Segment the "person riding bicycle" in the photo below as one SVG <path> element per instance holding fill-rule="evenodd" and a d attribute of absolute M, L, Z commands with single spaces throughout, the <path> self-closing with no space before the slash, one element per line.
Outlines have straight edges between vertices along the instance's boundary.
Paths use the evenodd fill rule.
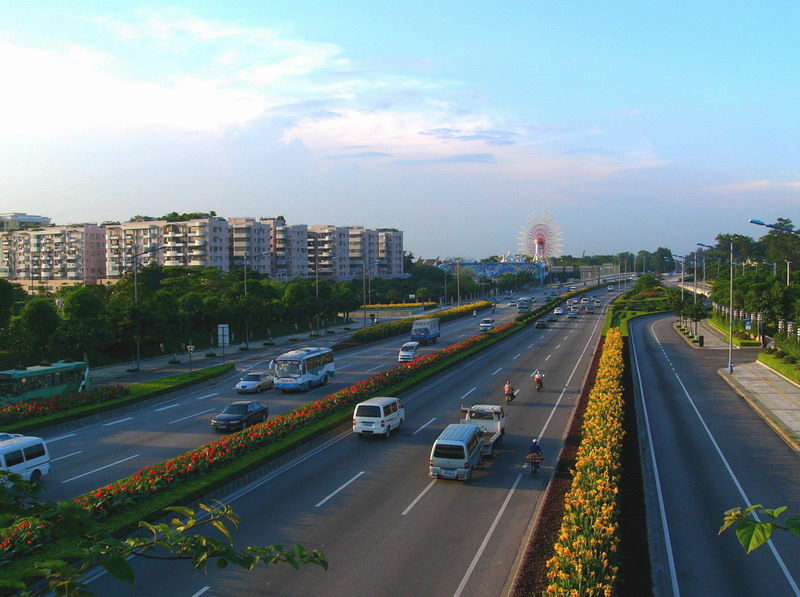
<path fill-rule="evenodd" d="M 531 464 L 531 468 L 533 473 L 537 473 L 539 466 L 543 459 L 543 453 L 541 447 L 540 447 L 536 438 L 533 438 L 531 443 L 529 447 L 529 451 L 527 459 Z"/>
<path fill-rule="evenodd" d="M 529 447 L 529 454 L 532 455 L 536 454 L 541 455 L 543 454 L 542 450 L 538 443 L 538 439 L 534 437 L 534 440 L 533 438 Z"/>
<path fill-rule="evenodd" d="M 507 381 L 504 387 L 504 395 L 505 395 L 507 399 L 513 400 L 514 396 L 514 389 L 511 384 L 510 381 Z"/>

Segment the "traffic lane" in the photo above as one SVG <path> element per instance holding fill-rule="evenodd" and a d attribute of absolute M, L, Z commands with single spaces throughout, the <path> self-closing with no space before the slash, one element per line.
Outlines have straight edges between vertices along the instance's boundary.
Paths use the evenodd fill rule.
<path fill-rule="evenodd" d="M 184 396 L 167 399 L 160 403 L 132 411 L 128 414 L 48 439 L 53 447 L 54 466 L 45 484 L 47 499 L 67 499 L 108 484 L 218 438 L 218 433 L 210 428 L 211 419 L 234 399 L 255 399 L 268 405 L 271 416 L 283 414 L 380 371 L 396 366 L 396 354 L 387 342 L 343 354 L 337 361 L 339 372 L 335 381 L 302 394 L 271 391 L 257 395 L 240 395 L 232 388 L 246 371 L 265 369 L 274 355 L 263 358 L 250 358 L 247 366 L 241 370 L 222 377 L 211 385 L 188 391 Z M 462 323 L 457 326 L 450 326 L 450 330 L 467 329 L 469 323 Z"/>
<path fill-rule="evenodd" d="M 338 565 L 342 552 L 345 566 L 352 561 L 354 550 L 363 543 L 375 538 L 365 558 L 375 550 L 384 554 L 377 560 L 385 562 L 403 556 L 396 552 L 387 553 L 385 544 L 395 533 L 376 533 L 375 529 L 386 529 L 389 516 L 380 509 L 382 502 L 392 500 L 406 509 L 431 481 L 427 474 L 427 462 L 432 442 L 441 427 L 427 424 L 431 416 L 443 419 L 439 425 L 443 426 L 448 422 L 457 420 L 459 400 L 476 384 L 472 376 L 485 376 L 486 367 L 480 363 L 475 366 L 463 366 L 460 371 L 448 373 L 442 380 L 429 386 L 422 398 L 408 398 L 409 418 L 406 432 L 401 436 L 394 434 L 388 442 L 351 438 L 342 444 L 354 447 L 355 453 L 341 455 L 339 445 L 308 460 L 304 463 L 305 468 L 313 469 L 311 480 L 296 485 L 286 476 L 273 491 L 269 488 L 261 487 L 233 505 L 245 521 L 256 521 L 247 524 L 247 529 L 267 529 L 266 535 L 243 536 L 244 543 L 269 542 L 277 539 L 289 543 L 299 541 L 311 548 L 323 548 Z M 318 500 L 315 504 L 363 470 L 372 470 L 369 462 L 357 462 L 375 455 L 377 450 L 384 450 L 414 438 L 418 445 L 410 455 L 403 457 L 397 452 L 379 456 L 377 466 L 385 469 L 391 478 L 376 487 L 377 495 L 368 499 L 364 504 L 347 509 L 343 518 L 338 518 L 332 513 L 319 521 L 314 518 L 303 518 L 299 512 L 295 517 L 280 509 L 303 502 L 306 510 L 310 510 L 312 501 Z M 268 579 L 251 581 L 251 576 L 233 570 L 222 574 L 233 575 L 216 594 L 251 594 L 244 587 L 253 581 L 253 595 L 262 590 Z M 506 446 L 516 444 L 519 453 L 508 457 L 509 469 L 514 470 L 520 467 L 529 436 L 537 430 L 545 416 L 532 417 L 532 427 L 525 428 L 518 438 L 507 437 Z M 333 547 L 341 534 L 339 529 L 360 528 L 361 518 L 368 518 L 364 533 L 354 533 L 362 538 L 355 547 L 343 540 L 341 553 Z M 363 475 L 323 505 L 335 504 L 369 482 L 370 475 Z M 199 578 L 195 573 L 195 579 L 204 584 L 191 585 L 185 577 L 175 585 L 175 590 L 183 589 L 177 594 L 186 594 L 185 587 L 190 586 L 195 593 L 207 586 L 217 587 L 214 581 L 206 577 Z M 312 580 L 309 594 L 328 594 L 331 573 L 326 573 L 316 581 L 324 583 L 324 590 Z M 295 533 L 288 537 L 282 532 L 290 527 L 268 527 L 276 521 L 288 521 L 301 520 Z M 307 575 L 320 575 L 313 567 L 289 575 L 289 583 L 299 582 Z M 516 539 L 507 546 L 509 553 L 506 560 L 511 561 L 520 543 Z M 437 552 L 426 551 L 420 558 L 437 560 L 436 554 L 444 548 L 437 544 Z M 463 514 L 448 525 L 454 529 L 464 529 Z M 461 535 L 458 542 L 448 541 L 445 553 L 452 551 L 452 545 L 459 545 L 468 541 Z M 513 528 L 523 532 L 527 525 L 519 523 L 517 519 L 511 519 Z M 492 390 L 475 394 L 480 400 L 489 401 Z M 550 400 L 544 394 L 530 393 L 530 399 Z M 456 554 L 455 558 L 465 572 L 464 554 Z M 316 529 L 330 523 L 330 537 Z M 257 574 L 279 575 L 281 570 L 274 568 Z M 488 531 L 497 513 L 490 519 L 482 522 Z M 359 571 L 346 573 L 345 578 L 358 578 Z M 561 430 L 553 432 L 553 441 L 560 441 Z M 426 494 L 413 508 L 425 503 L 428 498 Z M 463 488 L 464 484 L 447 482 L 452 487 Z M 350 512 L 356 512 L 359 520 L 348 518 Z M 475 476 L 475 482 L 484 477 L 484 470 Z M 264 512 L 275 513 L 267 520 L 263 520 Z M 270 584 L 270 590 L 279 594 L 276 584 Z M 296 467 L 289 475 L 296 475 L 302 467 Z M 568 413 L 564 412 L 562 426 L 567 421 Z M 412 436 L 415 427 L 424 430 Z M 295 590 L 294 584 L 290 594 L 304 594 Z M 441 385 L 448 388 L 444 399 Z M 463 571 L 461 579 L 451 578 L 450 584 L 463 579 Z M 474 533 L 470 526 L 468 534 L 470 540 Z M 525 500 L 525 506 L 533 508 L 529 500 Z M 147 569 L 144 573 L 149 577 L 154 573 Z M 487 482 L 493 479 L 494 475 L 486 475 Z M 503 456 L 502 451 L 496 462 L 500 463 Z M 501 577 L 506 578 L 509 573 L 507 569 Z M 469 559 L 475 558 L 475 553 L 470 553 Z M 455 566 L 442 565 L 449 570 Z M 316 489 L 315 484 L 325 486 Z M 134 590 L 131 594 L 142 594 Z M 445 508 L 445 514 L 452 509 Z M 496 480 L 489 485 L 497 485 Z M 353 586 L 347 585 L 352 592 Z"/>
<path fill-rule="evenodd" d="M 786 448 L 752 411 L 722 381 L 706 363 L 680 358 L 683 351 L 692 349 L 670 341 L 659 343 L 659 339 L 673 333 L 669 320 L 652 324 L 635 326 L 632 331 L 639 372 L 643 372 L 641 380 L 649 417 L 677 584 L 684 594 L 758 594 L 768 589 L 780 595 L 787 590 L 787 581 L 776 558 L 766 549 L 746 557 L 733 533 L 717 538 L 723 511 L 746 502 L 742 492 L 755 504 L 763 497 L 765 504 L 771 504 L 781 493 L 773 493 L 782 483 L 797 490 L 797 482 L 789 476 L 776 483 L 767 478 L 775 473 L 765 473 L 764 467 L 752 465 L 748 446 L 768 444 L 786 457 Z M 798 570 L 800 565 L 793 550 L 788 556 Z M 650 515 L 651 520 L 659 520 L 658 512 Z M 777 538 L 776 543 L 785 543 L 785 538 Z M 784 563 L 788 554 L 780 553 Z M 732 561 L 740 564 L 732 568 Z"/>

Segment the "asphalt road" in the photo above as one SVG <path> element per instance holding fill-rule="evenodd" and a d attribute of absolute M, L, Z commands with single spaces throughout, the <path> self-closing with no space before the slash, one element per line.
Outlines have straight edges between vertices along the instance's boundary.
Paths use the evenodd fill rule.
<path fill-rule="evenodd" d="M 432 595 L 500 595 L 509 587 L 535 511 L 552 469 L 598 338 L 603 315 L 600 311 L 571 320 L 564 318 L 549 329 L 527 329 L 404 396 L 407 418 L 402 433 L 396 433 L 387 441 L 376 438 L 360 439 L 348 432 L 223 500 L 231 503 L 244 522 L 235 537 L 238 545 L 280 543 L 324 550 L 331 564 L 327 573 L 312 565 L 296 571 L 282 565 L 247 572 L 236 569 L 196 571 L 186 565 L 134 561 L 138 582 L 130 588 L 101 574 L 89 587 L 100 595 L 244 596 L 249 595 Z M 502 385 L 507 379 L 520 390 L 515 402 L 506 407 L 509 415 L 503 447 L 477 471 L 471 482 L 432 480 L 427 473 L 431 444 L 445 426 L 458 420 L 461 403 L 502 403 Z M 522 465 L 531 437 L 540 437 L 546 459 L 537 479 Z M 536 393 L 530 376 L 537 367 L 545 373 L 545 391 Z"/>
<path fill-rule="evenodd" d="M 782 596 L 799 595 L 800 559 L 797 537 L 775 531 L 771 543 L 746 556 L 732 530 L 718 536 L 724 512 L 732 507 L 756 504 L 772 507 L 787 505 L 795 513 L 800 503 L 800 458 L 715 372 L 727 365 L 727 350 L 692 349 L 672 327 L 672 315 L 635 320 L 630 327 L 632 356 L 640 422 L 653 570 L 659 595 L 759 595 Z M 734 363 L 755 360 L 753 348 L 733 351 Z"/>

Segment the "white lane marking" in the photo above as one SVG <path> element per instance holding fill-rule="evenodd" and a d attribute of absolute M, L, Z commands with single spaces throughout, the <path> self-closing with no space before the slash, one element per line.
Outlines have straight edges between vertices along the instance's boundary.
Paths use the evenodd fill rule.
<path fill-rule="evenodd" d="M 168 424 L 172 424 L 186 420 L 212 411 L 217 410 L 212 408 L 213 409 L 209 409 L 180 418 L 169 422 Z"/>
<path fill-rule="evenodd" d="M 352 366 L 352 364 L 342 366 L 336 365 L 336 370 L 337 372 Z"/>
<path fill-rule="evenodd" d="M 209 394 L 199 397 L 195 398 L 198 400 L 202 400 L 208 398 L 213 397 L 218 395 L 218 393 L 211 393 L 213 394 Z"/>
<path fill-rule="evenodd" d="M 460 597 L 475 568 L 491 538 L 515 491 L 523 475 L 519 474 L 516 479 L 512 487 L 509 491 L 493 522 L 486 534 L 478 550 L 454 594 L 454 597 Z"/>
<path fill-rule="evenodd" d="M 111 426 L 128 421 L 133 419 L 133 417 L 127 417 L 122 419 L 121 419 L 104 424 L 102 425 L 105 426 Z"/>
<path fill-rule="evenodd" d="M 563 340 L 566 341 L 568 338 L 568 336 L 565 336 Z"/>
<path fill-rule="evenodd" d="M 76 436 L 78 434 L 74 433 L 69 433 L 71 434 L 67 434 L 50 439 L 46 440 L 46 443 L 50 444 L 51 443 Z"/>
<path fill-rule="evenodd" d="M 515 360 L 521 356 L 521 352 L 519 355 L 518 353 L 515 357 L 514 356 L 512 360 Z"/>
<path fill-rule="evenodd" d="M 315 508 L 318 508 L 324 504 L 348 486 L 355 481 L 360 477 L 366 473 L 361 471 L 326 497 L 321 501 L 315 505 Z"/>
<path fill-rule="evenodd" d="M 381 368 L 385 365 L 382 364 L 367 370 L 367 372 L 371 372 Z"/>
<path fill-rule="evenodd" d="M 685 395 L 716 451 L 723 463 L 725 468 L 736 487 L 741 497 L 749 508 L 752 504 L 744 490 L 733 469 L 724 455 L 720 447 L 680 377 L 676 371 L 675 376 Z M 791 575 L 773 542 L 770 540 L 768 544 L 775 559 L 796 596 L 800 596 L 800 589 L 794 580 Z M 658 343 L 661 343 L 651 326 L 651 332 Z M 753 516 L 757 521 L 761 521 L 757 513 L 753 511 Z"/>
<path fill-rule="evenodd" d="M 552 355 L 548 355 L 545 359 L 545 361 L 549 360 L 550 359 Z"/>
<path fill-rule="evenodd" d="M 430 420 L 415 431 L 412 434 L 412 436 L 417 434 L 417 433 L 421 431 L 436 420 L 436 418 L 433 418 Z"/>
<path fill-rule="evenodd" d="M 560 344 L 556 346 L 556 350 L 560 349 L 561 345 L 562 344 Z"/>
<path fill-rule="evenodd" d="M 460 400 L 462 400 L 465 398 L 477 389 L 478 388 L 474 387 L 473 388 L 463 395 L 462 396 Z"/>
<path fill-rule="evenodd" d="M 501 368 L 499 368 L 491 375 L 493 376 L 500 372 L 502 370 L 502 366 Z"/>
<path fill-rule="evenodd" d="M 665 537 L 665 546 L 668 557 L 668 565 L 674 596 L 679 597 L 680 593 L 672 548 L 668 522 L 666 516 L 665 506 L 658 467 L 656 460 L 652 433 L 642 381 L 641 373 L 639 367 L 636 347 L 633 334 L 629 334 L 629 340 L 631 343 L 631 352 L 636 373 L 637 383 L 639 387 L 639 392 L 642 398 L 643 416 L 647 430 L 647 438 L 650 456 L 651 464 L 653 471 L 658 499 L 661 522 Z"/>
<path fill-rule="evenodd" d="M 159 408 L 154 409 L 155 412 L 158 412 L 166 410 L 180 406 L 180 404 L 176 404 L 178 403 L 166 406 Z"/>
<path fill-rule="evenodd" d="M 75 455 L 82 453 L 82 451 L 77 451 L 60 457 L 54 458 L 51 459 L 51 462 L 55 462 Z"/>
<path fill-rule="evenodd" d="M 205 586 L 197 592 L 192 595 L 191 597 L 199 597 L 209 590 L 210 590 L 210 586 Z"/>
<path fill-rule="evenodd" d="M 437 480 L 433 479 L 429 484 L 411 503 L 401 514 L 401 516 L 405 516 L 422 498 L 433 486 Z"/>
<path fill-rule="evenodd" d="M 115 462 L 98 468 L 76 476 L 66 480 L 62 481 L 62 483 L 66 483 L 89 475 L 122 463 L 135 458 L 139 457 L 139 453 L 129 457 Z"/>

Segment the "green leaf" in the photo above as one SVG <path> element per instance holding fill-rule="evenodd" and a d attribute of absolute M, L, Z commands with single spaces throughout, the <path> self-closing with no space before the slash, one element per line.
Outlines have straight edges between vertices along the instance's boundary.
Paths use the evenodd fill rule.
<path fill-rule="evenodd" d="M 793 533 L 800 536 L 800 518 L 786 518 L 785 523 L 786 527 Z"/>
<path fill-rule="evenodd" d="M 166 511 L 170 511 L 175 512 L 184 516 L 190 518 L 194 516 L 195 512 L 190 508 L 179 506 L 171 506 L 164 509 Z"/>
<path fill-rule="evenodd" d="M 226 526 L 222 521 L 218 520 L 214 520 L 211 524 L 222 534 L 225 536 L 228 542 L 232 543 L 232 539 L 229 531 Z"/>
<path fill-rule="evenodd" d="M 748 554 L 768 541 L 771 535 L 773 527 L 773 523 L 762 522 L 758 522 L 751 520 L 744 520 L 737 527 L 736 532 L 738 539 Z"/>
<path fill-rule="evenodd" d="M 770 517 L 774 520 L 778 518 L 787 508 L 786 506 L 782 506 L 774 509 L 769 509 L 765 508 L 761 510 L 762 513 Z"/>
<path fill-rule="evenodd" d="M 134 580 L 134 573 L 132 568 L 126 560 L 125 558 L 115 555 L 106 560 L 101 563 L 104 568 L 117 579 L 133 584 Z"/>

